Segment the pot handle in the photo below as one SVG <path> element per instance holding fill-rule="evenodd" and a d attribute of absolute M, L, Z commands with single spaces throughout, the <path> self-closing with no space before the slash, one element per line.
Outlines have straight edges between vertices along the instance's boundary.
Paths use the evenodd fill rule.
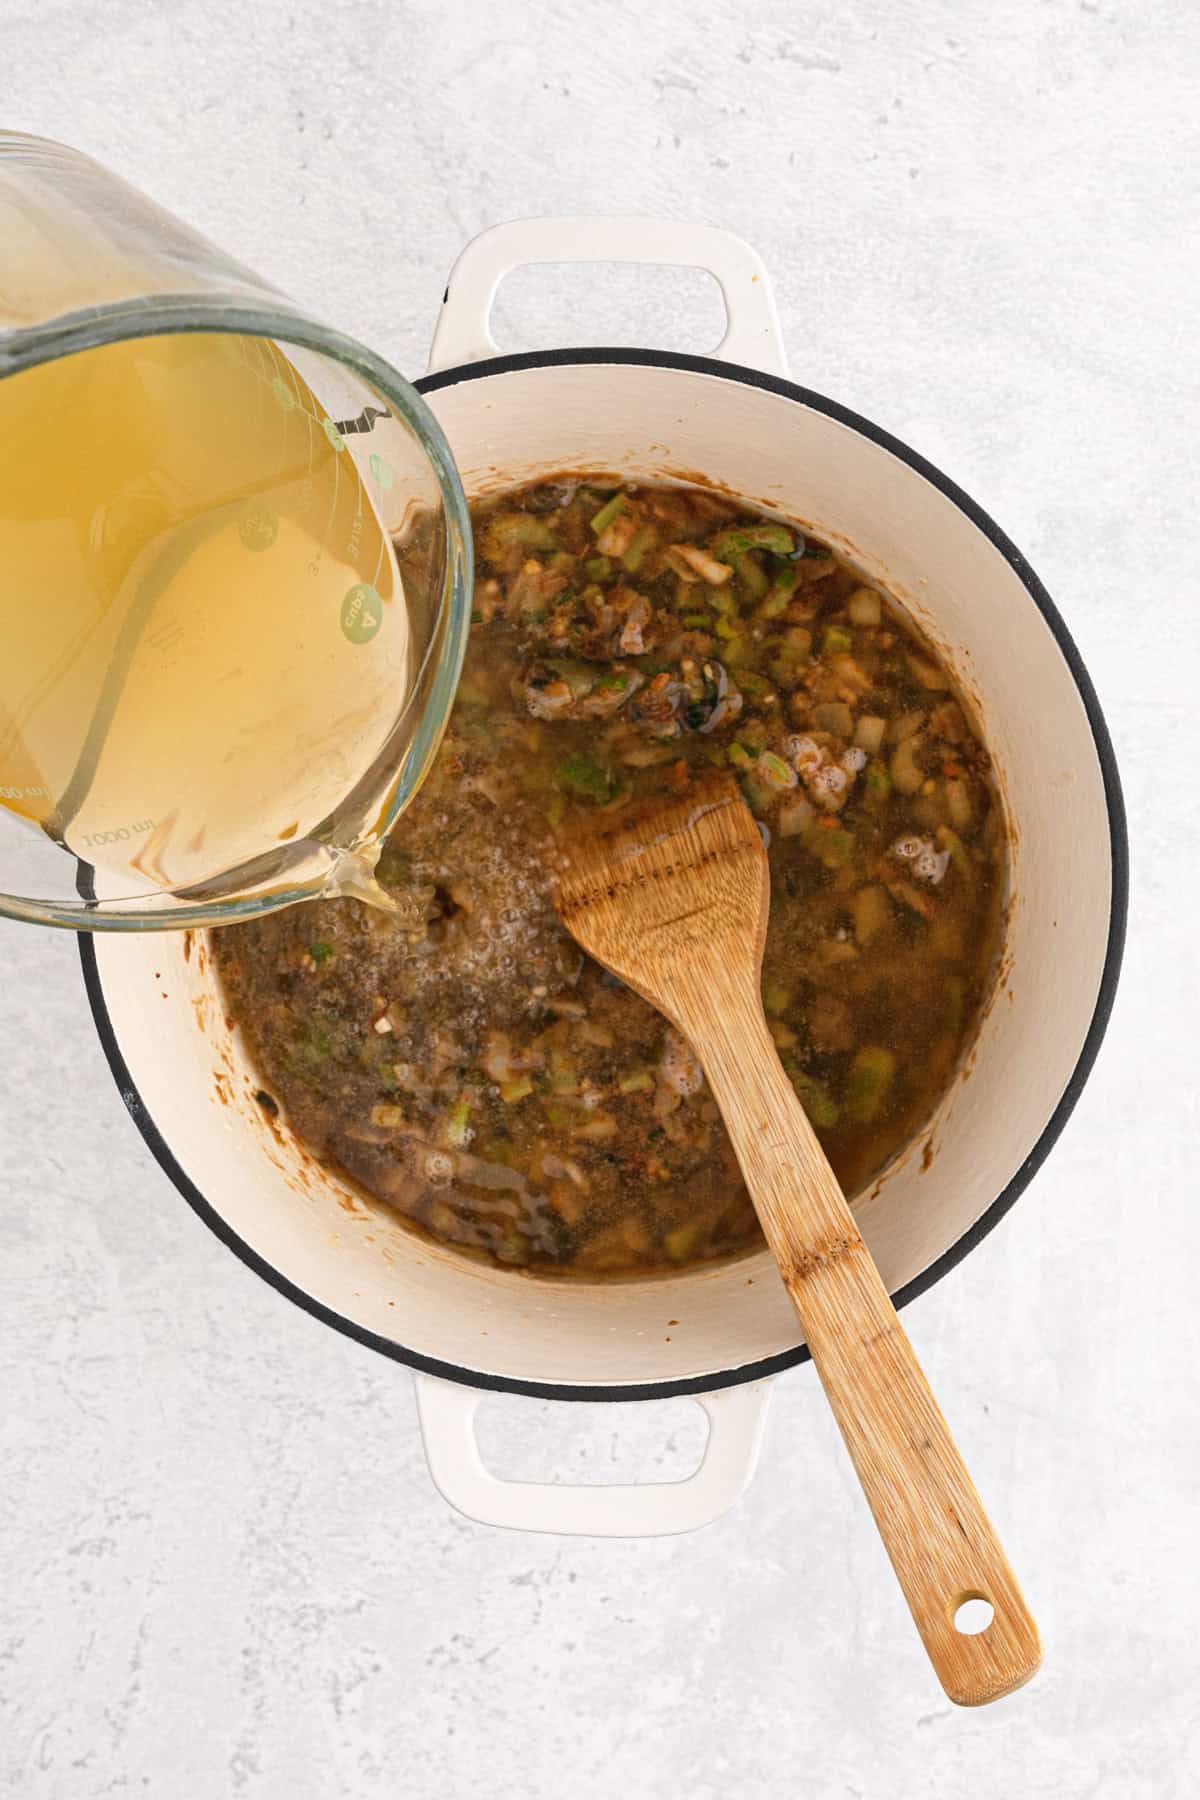
<path fill-rule="evenodd" d="M 518 265 L 552 262 L 616 262 L 696 267 L 713 274 L 721 287 L 728 325 L 714 356 L 772 374 L 787 376 L 787 360 L 768 273 L 756 251 L 737 235 L 712 226 L 642 217 L 562 216 L 500 222 L 467 243 L 452 267 L 434 334 L 429 363 L 430 373 L 500 354 L 489 330 L 490 315 L 500 281 Z"/>
<path fill-rule="evenodd" d="M 709 1436 L 700 1465 L 690 1477 L 676 1481 L 628 1485 L 543 1484 L 503 1480 L 490 1473 L 480 1458 L 474 1420 L 483 1392 L 419 1373 L 414 1378 L 420 1424 L 432 1479 L 445 1500 L 464 1516 L 487 1525 L 518 1530 L 601 1537 L 649 1537 L 693 1531 L 718 1519 L 736 1503 L 752 1477 L 758 1457 L 771 1384 L 764 1381 L 692 1396 L 709 1416 Z"/>

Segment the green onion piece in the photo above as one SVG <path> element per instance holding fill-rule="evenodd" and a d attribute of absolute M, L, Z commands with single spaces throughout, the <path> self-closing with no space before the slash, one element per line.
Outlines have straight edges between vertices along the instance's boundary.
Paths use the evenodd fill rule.
<path fill-rule="evenodd" d="M 853 649 L 853 637 L 851 632 L 842 626 L 830 625 L 824 631 L 822 642 L 823 653 L 830 654 L 848 652 Z"/>
<path fill-rule="evenodd" d="M 309 954 L 318 967 L 322 966 L 330 957 L 333 953 L 333 946 L 327 942 L 321 941 L 315 943 L 310 946 Z"/>
<path fill-rule="evenodd" d="M 596 689 L 603 691 L 623 691 L 629 686 L 629 674 L 625 671 L 618 670 L 606 672 L 596 683 Z"/>
<path fill-rule="evenodd" d="M 747 770 L 755 766 L 757 759 L 757 755 L 741 743 L 735 741 L 728 746 L 728 760 L 736 767 Z"/>
<path fill-rule="evenodd" d="M 653 545 L 657 534 L 652 526 L 647 525 L 640 528 L 634 535 L 620 559 L 623 569 L 632 574 L 638 570 L 648 549 Z"/>
<path fill-rule="evenodd" d="M 723 652 L 723 660 L 727 667 L 737 667 L 750 653 L 750 646 L 747 639 L 736 635 L 725 642 Z"/>
<path fill-rule="evenodd" d="M 842 828 L 828 829 L 815 820 L 803 836 L 804 845 L 828 868 L 837 868 L 845 865 L 849 860 L 854 848 L 854 838 L 850 832 Z"/>
<path fill-rule="evenodd" d="M 472 610 L 470 617 L 470 623 L 473 625 L 478 625 L 483 623 L 483 613 L 479 610 Z"/>
<path fill-rule="evenodd" d="M 727 615 L 723 614 L 716 619 L 715 626 L 716 634 L 721 638 L 727 640 L 734 638 L 738 632 L 738 624 Z"/>
<path fill-rule="evenodd" d="M 891 792 L 892 784 L 889 772 L 881 762 L 872 761 L 868 763 L 863 775 L 863 779 L 866 790 L 874 799 L 885 800 Z"/>
<path fill-rule="evenodd" d="M 794 534 L 783 525 L 764 523 L 746 530 L 742 534 L 749 547 L 768 551 L 776 556 L 789 557 L 795 555 L 796 545 Z"/>
<path fill-rule="evenodd" d="M 702 1227 L 701 1221 L 692 1220 L 674 1228 L 665 1234 L 662 1241 L 667 1257 L 674 1262 L 685 1262 L 693 1253 L 698 1243 Z"/>
<path fill-rule="evenodd" d="M 558 774 L 575 792 L 603 804 L 613 797 L 615 785 L 611 773 L 585 753 L 580 752 L 567 758 L 559 765 Z"/>
<path fill-rule="evenodd" d="M 795 785 L 795 775 L 790 766 L 776 753 L 764 750 L 760 755 L 759 762 L 764 772 L 774 777 L 781 788 Z"/>
<path fill-rule="evenodd" d="M 705 630 L 711 629 L 713 621 L 710 615 L 701 613 L 690 613 L 683 616 L 681 622 L 686 628 Z"/>
<path fill-rule="evenodd" d="M 530 1078 L 525 1075 L 511 1081 L 501 1084 L 499 1090 L 502 1100 L 510 1104 L 517 1102 L 533 1093 L 533 1084 Z"/>
<path fill-rule="evenodd" d="M 606 579 L 611 575 L 612 567 L 610 559 L 606 556 L 596 556 L 586 560 L 584 564 L 584 572 L 591 581 L 600 582 Z"/>
<path fill-rule="evenodd" d="M 624 491 L 617 491 L 592 517 L 590 521 L 591 530 L 599 536 L 628 505 L 628 499 Z"/>
<path fill-rule="evenodd" d="M 794 1073 L 789 1069 L 794 1088 L 811 1122 L 816 1129 L 829 1129 L 836 1125 L 839 1117 L 839 1108 L 825 1087 L 798 1069 Z"/>
<path fill-rule="evenodd" d="M 971 873 L 971 862 L 969 854 L 961 838 L 947 826 L 940 826 L 936 835 L 939 846 L 949 852 L 952 864 L 962 873 Z"/>
<path fill-rule="evenodd" d="M 460 1100 L 451 1105 L 446 1115 L 444 1138 L 450 1147 L 461 1148 L 467 1144 L 469 1137 L 470 1104 L 465 1100 Z"/>
<path fill-rule="evenodd" d="M 786 611 L 791 601 L 791 594 L 776 586 L 768 594 L 759 609 L 759 616 L 765 619 L 771 619 L 779 616 Z"/>
<path fill-rule="evenodd" d="M 652 1090 L 654 1086 L 654 1076 L 647 1070 L 639 1070 L 622 1078 L 618 1084 L 618 1090 L 623 1096 Z"/>
<path fill-rule="evenodd" d="M 895 1053 L 883 1046 L 869 1045 L 860 1050 L 853 1060 L 847 1080 L 846 1099 L 848 1115 L 857 1123 L 869 1123 L 878 1115 L 893 1081 L 896 1065 Z"/>
<path fill-rule="evenodd" d="M 769 586 L 769 579 L 761 564 L 751 552 L 737 558 L 735 562 L 735 572 L 738 579 L 752 599 L 759 600 L 766 594 Z"/>

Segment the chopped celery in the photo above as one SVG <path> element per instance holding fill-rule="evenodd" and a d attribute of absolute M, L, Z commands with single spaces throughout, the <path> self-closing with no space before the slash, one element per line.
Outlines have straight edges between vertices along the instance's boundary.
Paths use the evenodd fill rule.
<path fill-rule="evenodd" d="M 757 755 L 740 742 L 735 741 L 728 746 L 728 760 L 736 767 L 747 770 L 755 766 L 757 759 Z"/>
<path fill-rule="evenodd" d="M 521 1076 L 513 1080 L 501 1084 L 499 1090 L 501 1098 L 507 1103 L 511 1104 L 521 1100 L 533 1093 L 533 1081 L 527 1076 Z"/>
<path fill-rule="evenodd" d="M 877 1116 L 886 1098 L 895 1074 L 896 1056 L 891 1050 L 883 1046 L 870 1045 L 862 1048 L 854 1057 L 847 1080 L 846 1099 L 848 1116 L 857 1123 L 869 1123 Z"/>
<path fill-rule="evenodd" d="M 513 549 L 545 549 L 555 547 L 556 541 L 553 529 L 544 517 L 525 513 L 496 513 L 484 523 L 480 536 L 484 558 L 494 562 L 502 562 Z"/>
<path fill-rule="evenodd" d="M 620 560 L 624 570 L 633 574 L 639 569 L 647 550 L 654 544 L 657 534 L 652 526 L 647 525 L 639 528 L 622 554 Z"/>
<path fill-rule="evenodd" d="M 777 584 L 767 595 L 759 609 L 759 616 L 765 619 L 771 619 L 779 616 L 785 612 L 791 601 L 791 593 L 780 588 Z"/>
<path fill-rule="evenodd" d="M 854 896 L 852 910 L 856 940 L 865 947 L 890 922 L 891 912 L 886 890 L 881 886 L 872 884 L 859 889 Z"/>
<path fill-rule="evenodd" d="M 738 623 L 727 614 L 723 614 L 715 620 L 715 629 L 717 636 L 724 640 L 730 640 L 738 635 Z"/>
<path fill-rule="evenodd" d="M 748 640 L 742 636 L 734 636 L 724 642 L 723 659 L 727 667 L 735 667 L 744 661 L 750 650 Z"/>
<path fill-rule="evenodd" d="M 796 551 L 795 535 L 782 525 L 766 523 L 748 528 L 732 528 L 722 531 L 713 541 L 714 554 L 723 559 L 757 549 L 765 550 L 779 556 L 792 557 Z"/>
<path fill-rule="evenodd" d="M 596 556 L 586 560 L 584 564 L 584 572 L 591 581 L 600 582 L 608 578 L 612 571 L 612 565 L 610 559 L 606 556 Z"/>
<path fill-rule="evenodd" d="M 655 1085 L 653 1074 L 648 1070 L 639 1070 L 621 1078 L 618 1084 L 618 1090 L 621 1094 L 626 1095 L 651 1091 Z"/>
<path fill-rule="evenodd" d="M 684 1262 L 692 1255 L 698 1243 L 702 1228 L 700 1220 L 691 1220 L 664 1234 L 663 1247 L 669 1259 L 675 1262 Z"/>
<path fill-rule="evenodd" d="M 684 626 L 690 629 L 699 629 L 704 630 L 711 629 L 713 621 L 710 615 L 699 613 L 684 614 L 681 621 Z"/>
<path fill-rule="evenodd" d="M 871 761 L 867 766 L 863 775 L 863 782 L 868 793 L 875 799 L 884 800 L 890 794 L 892 786 L 891 777 L 882 763 Z"/>
<path fill-rule="evenodd" d="M 614 797 L 615 785 L 611 773 L 584 752 L 579 752 L 567 758 L 559 765 L 558 773 L 576 792 L 599 803 L 604 803 Z"/>
<path fill-rule="evenodd" d="M 819 1130 L 832 1128 L 838 1122 L 839 1108 L 825 1087 L 797 1068 L 794 1072 L 789 1070 L 794 1088 L 813 1126 Z"/>
<path fill-rule="evenodd" d="M 468 1142 L 471 1134 L 469 1125 L 470 1105 L 466 1100 L 458 1100 L 448 1109 L 445 1119 L 444 1132 L 445 1140 L 450 1147 L 459 1148 L 464 1147 Z"/>
<path fill-rule="evenodd" d="M 803 835 L 806 848 L 828 868 L 834 869 L 845 865 L 849 860 L 854 848 L 854 838 L 850 831 L 840 827 L 828 828 L 819 821 L 815 821 Z"/>
<path fill-rule="evenodd" d="M 763 998 L 766 1011 L 776 1017 L 786 1011 L 793 998 L 792 991 L 777 983 L 769 983 L 763 987 Z"/>
<path fill-rule="evenodd" d="M 769 580 L 758 559 L 751 552 L 738 556 L 735 562 L 735 570 L 738 580 L 749 595 L 756 600 L 762 599 L 769 587 Z"/>
<path fill-rule="evenodd" d="M 971 873 L 971 862 L 968 850 L 959 836 L 947 826 L 939 826 L 936 835 L 937 843 L 941 849 L 948 851 L 953 865 L 962 873 Z"/>
<path fill-rule="evenodd" d="M 822 649 L 824 654 L 831 654 L 849 652 L 853 647 L 853 636 L 849 630 L 839 625 L 831 625 L 825 628 L 822 640 Z"/>
<path fill-rule="evenodd" d="M 628 499 L 624 492 L 618 491 L 593 515 L 590 521 L 591 530 L 599 536 L 628 505 Z"/>

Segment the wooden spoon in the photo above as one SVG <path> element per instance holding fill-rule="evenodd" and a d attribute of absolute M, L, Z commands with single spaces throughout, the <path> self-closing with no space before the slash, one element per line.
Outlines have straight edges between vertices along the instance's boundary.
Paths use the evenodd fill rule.
<path fill-rule="evenodd" d="M 962 1705 L 983 1704 L 1016 1689 L 1033 1675 L 1042 1659 L 1037 1628 L 834 1174 L 781 1064 L 767 1028 L 759 992 L 769 901 L 768 863 L 758 828 L 731 779 L 716 776 L 678 799 L 632 809 L 567 843 L 557 877 L 556 904 L 563 923 L 584 949 L 662 1011 L 693 1045 L 721 1110 L 764 1232 L 803 1327 L 804 1335 L 926 1650 L 949 1698 Z M 968 1634 L 955 1625 L 959 1607 L 971 1599 L 990 1602 L 993 1619 L 983 1630 Z"/>

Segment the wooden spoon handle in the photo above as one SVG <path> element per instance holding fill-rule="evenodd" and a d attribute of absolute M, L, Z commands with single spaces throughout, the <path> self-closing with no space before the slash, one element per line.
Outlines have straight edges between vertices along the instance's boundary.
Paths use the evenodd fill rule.
<path fill-rule="evenodd" d="M 699 996 L 684 1022 L 721 1109 L 762 1224 L 802 1324 L 808 1346 L 929 1657 L 949 1698 L 962 1705 L 984 1704 L 1013 1690 L 1032 1677 L 1042 1659 L 1038 1631 L 1011 1568 L 834 1175 L 775 1052 L 755 997 L 756 1020 L 746 1017 L 748 1008 L 713 1008 L 711 998 Z M 968 1598 L 990 1601 L 993 1619 L 981 1632 L 966 1634 L 955 1626 L 955 1614 Z"/>

